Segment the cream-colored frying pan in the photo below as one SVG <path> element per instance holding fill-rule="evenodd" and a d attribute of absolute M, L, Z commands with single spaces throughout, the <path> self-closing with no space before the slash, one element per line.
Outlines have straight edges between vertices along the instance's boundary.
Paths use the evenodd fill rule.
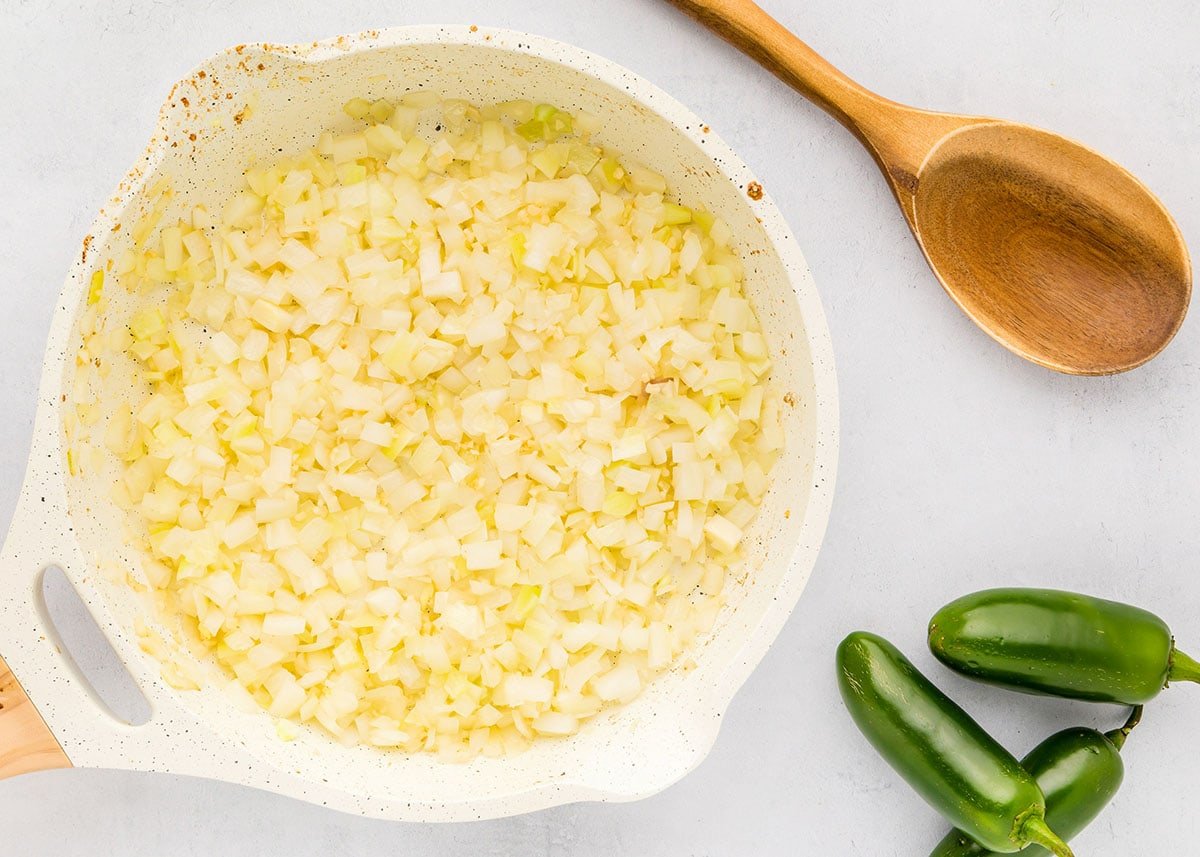
<path fill-rule="evenodd" d="M 721 713 L 777 634 L 800 595 L 814 563 L 830 509 L 837 447 L 836 387 L 828 331 L 810 274 L 778 211 L 738 158 L 693 114 L 653 86 L 610 62 L 544 38 L 483 28 L 398 28 L 299 46 L 241 45 L 211 59 L 172 89 L 150 145 L 95 222 L 60 296 L 49 339 L 27 477 L 0 564 L 0 710 L 0 777 L 67 765 L 171 772 L 246 784 L 363 815 L 397 819 L 451 821 L 507 815 L 579 800 L 629 800 L 661 790 L 698 764 L 715 740 Z M 209 665 L 180 649 L 164 673 L 196 672 L 207 677 L 201 690 L 181 691 L 165 680 L 161 658 L 142 651 L 147 641 L 171 639 L 130 583 L 142 580 L 139 558 L 126 546 L 124 518 L 109 497 L 118 469 L 98 441 L 110 412 L 133 395 L 130 375 L 115 358 L 108 374 L 75 371 L 91 276 L 129 246 L 131 230 L 169 179 L 168 220 L 198 203 L 219 211 L 250 160 L 310 148 L 321 130 L 349 122 L 340 107 L 351 97 L 396 97 L 417 87 L 481 103 L 524 97 L 594 114 L 603 122 L 599 140 L 661 171 L 685 203 L 718 211 L 730 224 L 747 267 L 747 289 L 760 317 L 775 361 L 774 382 L 785 388 L 787 448 L 773 475 L 773 487 L 748 539 L 748 574 L 731 588 L 729 606 L 694 655 L 696 667 L 662 674 L 633 704 L 600 715 L 575 737 L 539 742 L 526 754 L 450 765 L 432 757 L 344 747 L 314 731 L 283 741 L 269 715 L 236 699 Z M 101 710 L 56 648 L 36 595 L 38 576 L 51 563 L 62 567 L 152 705 L 153 716 L 145 726 L 129 727 Z M 92 430 L 71 422 L 79 404 L 101 408 L 101 420 Z M 134 307 L 113 303 L 108 312 L 129 313 Z"/>

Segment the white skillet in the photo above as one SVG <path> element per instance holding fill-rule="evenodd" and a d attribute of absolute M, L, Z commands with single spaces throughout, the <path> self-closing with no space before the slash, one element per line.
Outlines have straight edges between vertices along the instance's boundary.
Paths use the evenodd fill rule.
<path fill-rule="evenodd" d="M 713 745 L 723 711 L 778 633 L 802 592 L 815 561 L 831 506 L 837 446 L 836 384 L 828 332 L 811 276 L 780 215 L 743 163 L 692 113 L 655 87 L 619 66 L 570 46 L 521 33 L 462 27 L 405 27 L 293 46 L 240 46 L 212 58 L 172 89 L 149 147 L 95 221 L 60 296 L 47 347 L 31 454 L 21 498 L 0 559 L 0 656 L 0 729 L 0 777 L 54 767 L 73 766 L 169 772 L 249 785 L 366 816 L 408 820 L 453 821 L 503 816 L 581 800 L 631 800 L 662 790 L 697 765 Z M 167 636 L 123 577 L 141 578 L 139 559 L 125 547 L 123 518 L 109 497 L 118 466 L 83 432 L 69 446 L 83 473 L 69 476 L 64 421 L 86 397 L 97 396 L 105 416 L 134 389 L 119 361 L 98 390 L 75 385 L 75 364 L 91 273 L 128 247 L 131 227 L 152 200 L 146 191 L 167 176 L 176 193 L 167 221 L 199 202 L 217 212 L 250 161 L 309 148 L 321 130 L 350 122 L 339 108 L 349 97 L 395 97 L 413 87 L 484 103 L 521 97 L 596 114 L 604 123 L 599 140 L 662 171 L 683 202 L 717 211 L 730 223 L 747 266 L 747 289 L 763 323 L 775 362 L 775 382 L 789 394 L 784 416 L 788 447 L 774 474 L 772 490 L 749 535 L 746 579 L 731 583 L 730 602 L 713 632 L 694 654 L 694 669 L 677 668 L 660 677 L 633 704 L 601 715 L 573 738 L 541 742 L 524 755 L 462 764 L 343 746 L 312 730 L 284 742 L 269 715 L 239 703 L 214 674 L 203 691 L 179 691 L 163 680 L 160 662 L 144 653 L 133 629 L 141 623 Z M 151 722 L 139 728 L 120 723 L 96 705 L 55 644 L 36 595 L 39 575 L 50 563 L 62 566 L 153 707 Z M 193 668 L 210 673 L 212 667 L 183 656 Z"/>

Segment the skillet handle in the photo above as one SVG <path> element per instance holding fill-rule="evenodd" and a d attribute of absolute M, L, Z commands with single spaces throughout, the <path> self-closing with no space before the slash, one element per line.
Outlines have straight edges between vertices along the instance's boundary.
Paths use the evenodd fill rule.
<path fill-rule="evenodd" d="M 0 779 L 37 771 L 71 767 L 71 762 L 6 663 L 0 657 Z"/>

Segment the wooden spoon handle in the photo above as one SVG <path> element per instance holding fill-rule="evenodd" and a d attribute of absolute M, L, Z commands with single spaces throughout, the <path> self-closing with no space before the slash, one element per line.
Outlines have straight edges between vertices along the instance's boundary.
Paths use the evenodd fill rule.
<path fill-rule="evenodd" d="M 667 0 L 754 59 L 837 119 L 860 138 L 865 136 L 866 129 L 879 111 L 901 107 L 866 90 L 837 69 L 763 10 L 751 0 Z"/>
<path fill-rule="evenodd" d="M 849 78 L 750 0 L 667 0 L 767 68 L 842 123 L 860 140 L 877 161 L 911 220 L 911 211 L 905 200 L 915 190 L 915 176 L 928 152 L 942 137 L 959 127 L 981 121 L 976 118 L 920 110 L 880 97 Z"/>
<path fill-rule="evenodd" d="M 0 779 L 31 772 L 72 766 L 70 761 L 5 662 L 0 657 Z"/>

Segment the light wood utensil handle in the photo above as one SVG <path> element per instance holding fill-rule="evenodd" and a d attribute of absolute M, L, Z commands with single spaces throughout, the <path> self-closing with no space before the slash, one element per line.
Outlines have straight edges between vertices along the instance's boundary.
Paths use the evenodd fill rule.
<path fill-rule="evenodd" d="M 892 184 L 899 198 L 912 190 L 913 179 L 931 145 L 952 130 L 981 120 L 918 109 L 879 96 L 849 78 L 750 0 L 666 0 L 751 57 L 838 120 L 866 146 Z M 901 205 L 910 213 L 902 197 Z"/>
<path fill-rule="evenodd" d="M 0 657 L 0 779 L 31 772 L 72 766 L 70 761 L 5 662 Z"/>
<path fill-rule="evenodd" d="M 889 102 L 863 88 L 837 69 L 758 6 L 750 0 L 667 0 L 754 59 L 859 135 L 861 130 L 860 124 L 872 108 Z"/>

